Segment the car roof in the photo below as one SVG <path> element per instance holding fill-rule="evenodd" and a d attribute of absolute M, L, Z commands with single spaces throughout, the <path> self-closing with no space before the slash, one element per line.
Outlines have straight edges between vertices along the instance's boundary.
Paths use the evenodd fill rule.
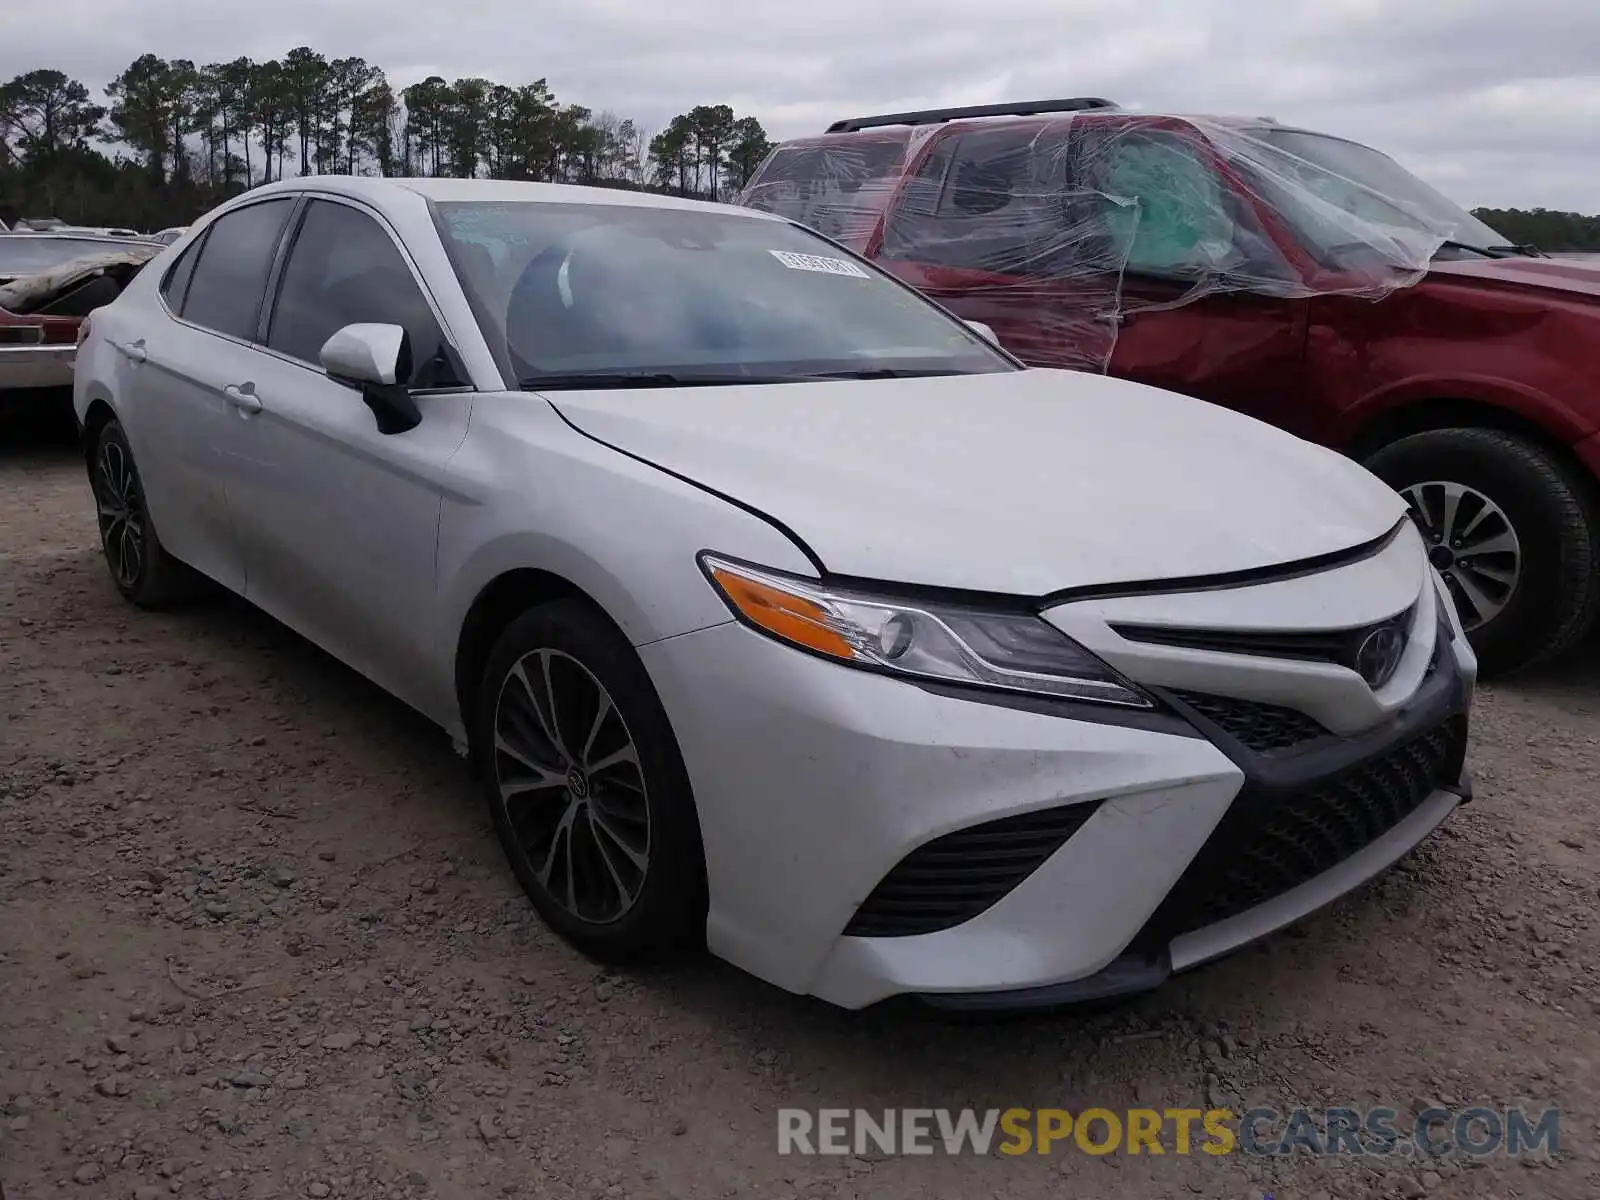
<path fill-rule="evenodd" d="M 301 176 L 258 187 L 244 194 L 252 199 L 278 193 L 320 192 L 366 200 L 381 207 L 408 193 L 436 202 L 480 202 L 579 203 L 696 211 L 700 210 L 770 220 L 783 220 L 776 216 L 734 206 L 626 189 L 519 181 L 477 179 L 325 176 Z"/>

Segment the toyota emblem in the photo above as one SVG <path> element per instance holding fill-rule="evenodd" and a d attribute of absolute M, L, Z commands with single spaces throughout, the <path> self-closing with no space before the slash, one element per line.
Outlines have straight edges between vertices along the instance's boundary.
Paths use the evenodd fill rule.
<path fill-rule="evenodd" d="M 1406 634 L 1400 627 L 1389 625 L 1373 630 L 1362 642 L 1356 656 L 1356 667 L 1363 678 L 1374 691 L 1384 686 L 1392 677 L 1400 662 L 1406 646 Z"/>

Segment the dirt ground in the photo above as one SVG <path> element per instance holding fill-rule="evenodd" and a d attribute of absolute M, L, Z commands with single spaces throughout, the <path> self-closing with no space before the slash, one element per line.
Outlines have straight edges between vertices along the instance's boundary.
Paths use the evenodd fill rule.
<path fill-rule="evenodd" d="M 710 961 L 643 975 L 600 971 L 547 934 L 523 900 L 447 739 L 378 690 L 243 604 L 225 599 L 161 616 L 134 611 L 116 597 L 98 554 L 88 491 L 66 427 L 17 421 L 0 427 L 0 1171 L 8 1200 L 42 1197 L 772 1197 L 1177 1197 L 1600 1197 L 1600 654 L 1480 694 L 1471 759 L 1479 796 L 1395 872 L 1298 929 L 1112 1012 L 958 1027 L 902 1012 L 845 1013 L 779 992 Z M 1428 1163 L 1401 1157 L 1091 1156 L 1073 1149 L 1021 1157 L 779 1157 L 778 1108 L 1389 1106 L 1399 1110 L 1518 1104 L 1562 1109 L 1558 1155 Z"/>

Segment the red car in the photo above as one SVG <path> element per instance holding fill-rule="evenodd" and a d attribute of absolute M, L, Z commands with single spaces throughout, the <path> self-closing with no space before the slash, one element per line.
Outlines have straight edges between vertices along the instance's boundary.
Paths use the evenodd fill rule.
<path fill-rule="evenodd" d="M 781 144 L 759 168 L 739 201 L 815 227 L 994 333 L 1005 347 L 1030 364 L 1100 370 L 1232 407 L 1358 458 L 1410 500 L 1486 671 L 1503 671 L 1555 655 L 1587 634 L 1600 604 L 1600 268 L 1518 247 L 1379 152 L 1349 141 L 1264 120 L 1179 117 L 1129 112 L 1101 99 L 1081 99 L 895 114 L 838 121 L 825 135 Z"/>
<path fill-rule="evenodd" d="M 92 234 L 11 232 L 0 233 L 0 405 L 40 390 L 71 387 L 80 321 L 93 309 L 113 301 L 141 267 L 166 247 L 146 239 L 121 239 Z"/>

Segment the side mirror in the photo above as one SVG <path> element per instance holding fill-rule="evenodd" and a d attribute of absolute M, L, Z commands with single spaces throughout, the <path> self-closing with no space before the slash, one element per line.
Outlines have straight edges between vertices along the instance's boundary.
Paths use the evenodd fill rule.
<path fill-rule="evenodd" d="M 998 347 L 1000 343 L 998 338 L 993 329 L 985 323 L 972 320 L 964 321 L 968 328 L 993 345 Z"/>
<path fill-rule="evenodd" d="M 402 433 L 416 427 L 421 422 L 421 415 L 406 385 L 399 381 L 409 379 L 412 371 L 411 354 L 408 335 L 401 325 L 358 323 L 344 326 L 326 341 L 319 354 L 321 365 L 332 380 L 359 391 L 375 418 L 380 432 L 386 434 Z"/>

